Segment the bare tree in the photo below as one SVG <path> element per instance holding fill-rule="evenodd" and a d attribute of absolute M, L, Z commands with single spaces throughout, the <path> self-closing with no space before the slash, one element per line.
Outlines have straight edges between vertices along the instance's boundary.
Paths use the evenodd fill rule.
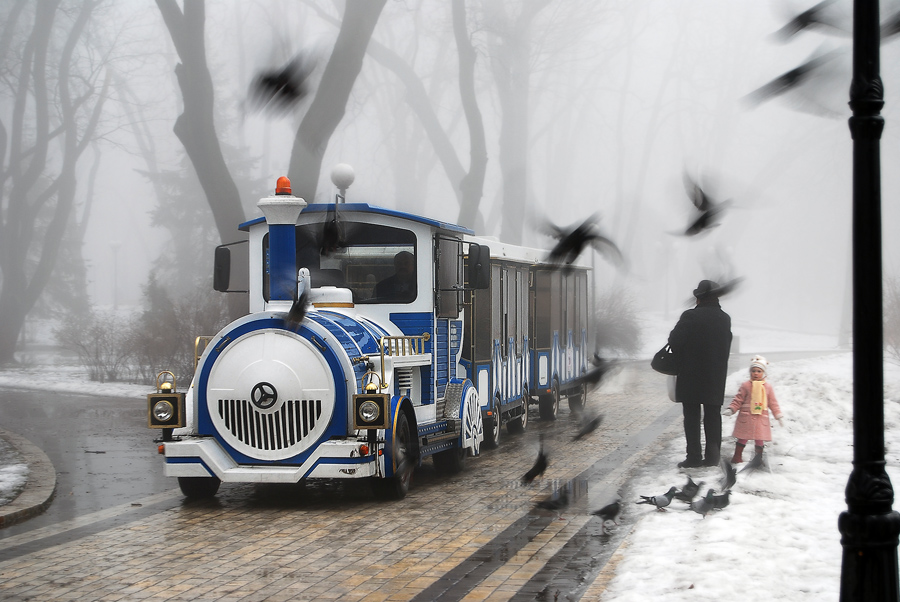
<path fill-rule="evenodd" d="M 466 22 L 465 0 L 453 0 L 451 5 L 453 29 L 459 60 L 458 88 L 468 129 L 470 150 L 469 169 L 465 169 L 448 133 L 448 128 L 442 125 L 434 109 L 433 101 L 423 81 L 408 61 L 386 45 L 374 39 L 370 41 L 367 52 L 375 60 L 394 74 L 403 85 L 406 93 L 404 99 L 417 118 L 429 141 L 456 195 L 460 207 L 457 223 L 484 232 L 484 221 L 480 210 L 488 159 L 484 125 L 476 94 L 475 73 L 476 53 L 471 41 Z M 313 5 L 323 19 L 337 26 L 337 21 Z"/>
<path fill-rule="evenodd" d="M 175 0 L 157 0 L 157 4 L 181 62 L 174 68 L 183 99 L 184 110 L 175 123 L 174 132 L 181 142 L 197 174 L 214 218 L 222 243 L 232 242 L 237 239 L 239 225 L 245 218 L 238 188 L 225 161 L 214 121 L 214 94 L 212 77 L 207 63 L 205 43 L 205 0 L 196 0 L 185 2 L 183 12 Z"/>
<path fill-rule="evenodd" d="M 361 69 L 366 50 L 378 19 L 387 0 L 367 0 L 363 2 L 347 2 L 339 33 L 315 95 L 298 129 L 294 141 L 288 172 L 295 194 L 311 201 L 315 197 L 322 161 L 328 142 L 344 115 L 348 98 Z"/>
<path fill-rule="evenodd" d="M 76 167 L 79 159 L 95 135 L 109 87 L 108 70 L 76 52 L 84 41 L 85 30 L 98 4 L 97 0 L 85 0 L 70 6 L 54 0 L 32 4 L 19 0 L 7 9 L 0 39 L 0 64 L 4 74 L 2 95 L 9 101 L 10 109 L 0 122 L 0 268 L 3 277 L 0 292 L 0 363 L 13 362 L 15 348 L 26 317 L 50 281 L 71 216 L 76 190 Z M 52 152 L 54 145 L 59 147 L 59 156 Z M 53 42 L 63 39 L 61 47 Z"/>

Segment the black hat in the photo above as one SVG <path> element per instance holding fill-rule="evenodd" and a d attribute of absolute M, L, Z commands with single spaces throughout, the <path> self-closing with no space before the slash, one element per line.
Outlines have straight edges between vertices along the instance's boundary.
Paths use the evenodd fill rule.
<path fill-rule="evenodd" d="M 698 286 L 693 292 L 694 297 L 699 300 L 709 298 L 719 298 L 719 288 L 716 282 L 709 280 L 701 280 Z"/>

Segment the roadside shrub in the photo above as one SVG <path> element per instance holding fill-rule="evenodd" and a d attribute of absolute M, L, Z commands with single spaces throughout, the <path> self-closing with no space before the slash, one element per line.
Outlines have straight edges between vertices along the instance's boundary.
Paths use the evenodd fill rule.
<path fill-rule="evenodd" d="M 623 288 L 620 288 L 598 295 L 594 316 L 595 337 L 595 343 L 601 354 L 614 355 L 634 355 L 641 350 L 641 329 L 637 314 L 635 301 L 631 292 Z"/>
<path fill-rule="evenodd" d="M 206 287 L 173 300 L 168 292 L 152 276 L 145 289 L 145 308 L 142 314 L 133 322 L 129 336 L 129 346 L 136 376 L 142 382 L 149 385 L 155 384 L 157 375 L 160 371 L 167 370 L 174 373 L 180 389 L 186 389 L 191 380 L 194 370 L 194 344 L 197 337 L 215 335 L 228 321 L 227 304 L 223 294 L 211 292 L 211 287 Z"/>
<path fill-rule="evenodd" d="M 76 353 L 81 364 L 87 371 L 90 380 L 102 382 L 115 381 L 127 376 L 129 369 L 130 351 L 126 324 L 121 318 L 110 312 L 90 312 L 83 314 L 70 313 L 62 318 L 61 324 L 52 331 L 58 342 L 64 347 Z"/>

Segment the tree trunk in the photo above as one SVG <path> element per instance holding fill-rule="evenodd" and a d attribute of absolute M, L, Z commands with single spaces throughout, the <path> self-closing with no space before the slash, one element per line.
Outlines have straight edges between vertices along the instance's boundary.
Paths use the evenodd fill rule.
<path fill-rule="evenodd" d="M 344 116 L 348 99 L 361 68 L 368 44 L 386 0 L 368 0 L 361 2 L 348 2 L 337 39 L 314 98 L 299 127 L 295 137 L 288 172 L 294 194 L 303 198 L 310 203 L 314 202 L 322 162 L 329 139 Z"/>
<path fill-rule="evenodd" d="M 84 73 L 72 73 L 75 50 L 96 3 L 87 1 L 82 3 L 58 55 L 53 55 L 49 41 L 60 2 L 43 2 L 37 4 L 33 26 L 18 57 L 19 72 L 6 80 L 13 98 L 12 127 L 9 133 L 1 126 L 3 140 L 9 135 L 9 152 L 5 175 L 10 181 L 8 197 L 0 221 L 0 269 L 3 275 L 0 293 L 0 364 L 14 361 L 15 348 L 25 320 L 49 282 L 57 262 L 65 230 L 69 224 L 76 188 L 76 164 L 96 130 L 108 89 L 108 76 L 92 108 L 88 102 L 91 97 L 77 94 L 75 99 L 69 88 L 72 82 L 85 83 Z M 62 156 L 60 161 L 47 161 L 50 142 L 62 135 Z M 2 52 L 13 52 L 5 41 L 13 26 L 7 21 L 0 42 Z M 50 131 L 50 106 L 59 110 L 60 126 Z M 86 112 L 87 122 L 79 122 L 78 111 Z M 60 167 L 56 177 L 48 171 L 58 163 Z M 56 94 L 51 93 L 48 82 L 56 82 Z M 86 79 L 93 86 L 96 75 Z M 26 118 L 33 118 L 35 122 L 26 124 Z M 17 20 L 20 13 L 12 12 Z"/>
<path fill-rule="evenodd" d="M 221 242 L 226 243 L 243 239 L 237 228 L 245 219 L 238 189 L 224 159 L 214 123 L 214 95 L 212 78 L 207 63 L 205 51 L 205 2 L 201 0 L 186 0 L 183 14 L 175 0 L 156 0 L 181 62 L 176 66 L 175 73 L 183 96 L 184 110 L 175 123 L 173 131 L 182 143 L 193 165 L 212 211 Z"/>

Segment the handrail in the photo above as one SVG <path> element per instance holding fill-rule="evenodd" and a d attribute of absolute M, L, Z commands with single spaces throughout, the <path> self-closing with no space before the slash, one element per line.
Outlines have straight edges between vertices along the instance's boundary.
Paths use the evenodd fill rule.
<path fill-rule="evenodd" d="M 194 347 L 194 371 L 196 371 L 200 358 L 211 340 L 212 340 L 213 336 L 199 336 L 195 338 Z"/>
<path fill-rule="evenodd" d="M 415 336 L 383 336 L 379 341 L 381 365 L 381 388 L 386 388 L 389 386 L 385 380 L 385 355 L 398 356 L 424 355 L 425 344 L 430 338 L 430 334 L 426 332 L 421 335 Z"/>

